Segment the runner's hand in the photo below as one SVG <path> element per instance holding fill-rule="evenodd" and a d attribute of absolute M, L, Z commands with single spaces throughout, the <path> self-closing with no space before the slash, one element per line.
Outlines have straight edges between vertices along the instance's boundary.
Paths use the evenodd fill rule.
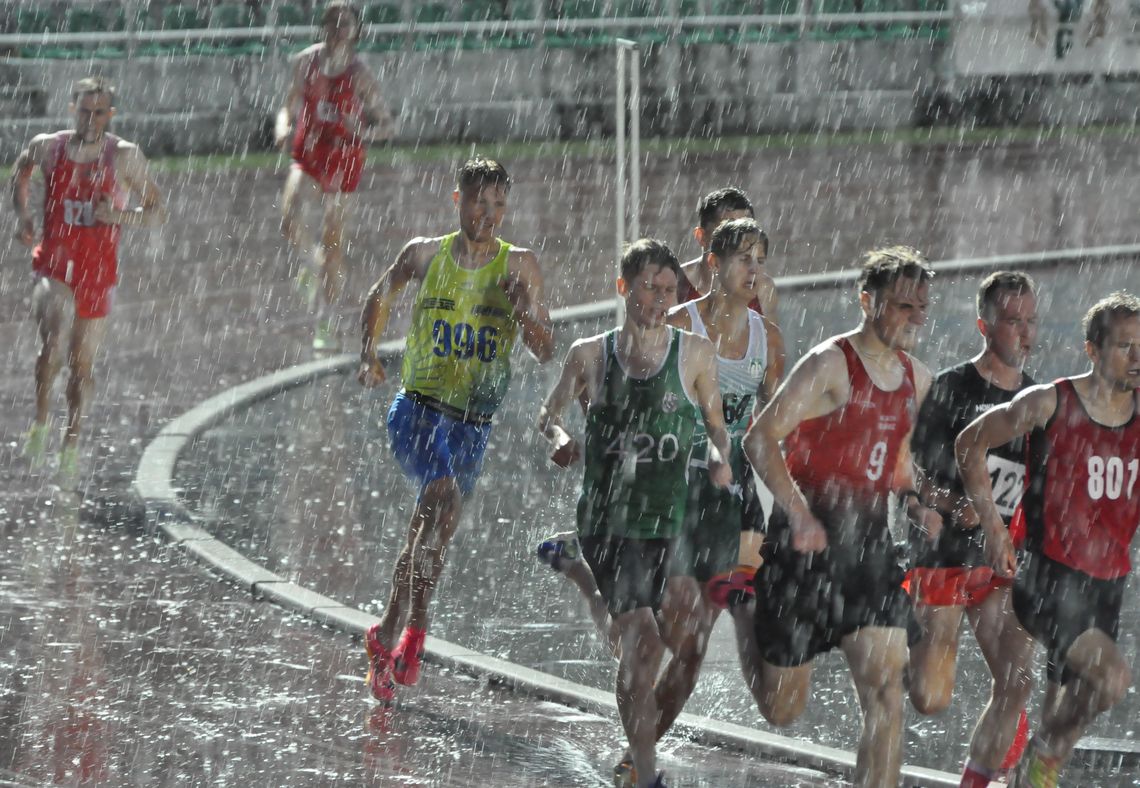
<path fill-rule="evenodd" d="M 499 281 L 499 285 L 513 308 L 516 316 L 525 316 L 529 314 L 529 295 L 526 287 L 517 274 L 510 274 Z"/>
<path fill-rule="evenodd" d="M 559 467 L 566 468 L 578 461 L 581 456 L 581 452 L 580 447 L 577 441 L 571 438 L 552 452 L 550 456 L 553 463 Z"/>
<path fill-rule="evenodd" d="M 916 528 L 924 533 L 927 541 L 932 542 L 936 541 L 943 530 L 944 522 L 942 515 L 935 510 L 920 504 L 916 503 L 907 511 L 907 517 Z"/>
<path fill-rule="evenodd" d="M 1004 524 L 999 522 L 999 527 L 986 529 L 985 554 L 987 562 L 994 570 L 997 576 L 1010 579 L 1015 574 L 1017 566 L 1016 552 L 1009 533 Z"/>
<path fill-rule="evenodd" d="M 96 203 L 94 213 L 94 218 L 96 222 L 103 224 L 119 224 L 119 211 L 115 208 L 110 195 L 104 194 L 99 197 Z"/>
<path fill-rule="evenodd" d="M 732 470 L 728 463 L 721 461 L 710 460 L 708 464 L 709 477 L 711 482 L 717 487 L 722 489 L 726 489 L 732 484 L 733 480 Z"/>
<path fill-rule="evenodd" d="M 17 230 L 14 234 L 14 238 L 20 243 L 25 246 L 30 247 L 34 246 L 36 242 L 36 229 L 34 219 L 30 216 L 19 218 Z"/>
<path fill-rule="evenodd" d="M 291 125 L 275 130 L 274 145 L 281 150 L 287 153 L 289 142 L 292 136 L 292 129 Z"/>
<path fill-rule="evenodd" d="M 360 364 L 358 371 L 357 378 L 361 385 L 367 388 L 372 388 L 378 386 L 386 381 L 386 374 L 383 365 L 379 359 L 374 357 L 369 359 L 363 359 Z"/>
<path fill-rule="evenodd" d="M 809 512 L 799 515 L 790 515 L 791 537 L 791 546 L 793 550 L 803 553 L 816 553 L 821 552 L 828 547 L 827 533 L 817 518 Z"/>

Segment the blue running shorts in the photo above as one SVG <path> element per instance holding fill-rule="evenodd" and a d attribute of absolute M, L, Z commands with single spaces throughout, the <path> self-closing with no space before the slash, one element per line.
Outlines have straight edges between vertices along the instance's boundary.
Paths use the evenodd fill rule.
<path fill-rule="evenodd" d="M 491 427 L 490 423 L 478 424 L 455 418 L 414 399 L 402 390 L 394 400 L 388 412 L 387 425 L 391 450 L 407 476 L 418 482 L 421 492 L 426 485 L 440 478 L 454 478 L 463 496 L 470 494 L 480 473 Z"/>

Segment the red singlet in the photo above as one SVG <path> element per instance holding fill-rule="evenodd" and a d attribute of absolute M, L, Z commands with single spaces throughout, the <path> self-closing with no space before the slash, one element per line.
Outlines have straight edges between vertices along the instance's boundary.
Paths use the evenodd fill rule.
<path fill-rule="evenodd" d="M 314 52 L 305 66 L 301 108 L 297 119 L 291 154 L 296 166 L 319 183 L 324 193 L 355 192 L 362 174 L 366 151 L 359 136 L 349 129 L 357 125 L 346 121 L 362 116 L 362 104 L 354 89 L 354 75 L 361 66 L 359 59 L 355 57 L 340 75 L 328 76 L 321 72 L 323 48 Z"/>
<path fill-rule="evenodd" d="M 115 159 L 119 138 L 106 133 L 103 150 L 97 160 L 87 163 L 76 163 L 67 156 L 67 145 L 75 133 L 66 131 L 57 134 L 41 167 L 45 180 L 43 239 L 33 252 L 33 270 L 38 274 L 70 285 L 75 298 L 76 316 L 85 319 L 105 317 L 110 308 L 110 292 L 117 281 L 117 257 L 120 229 L 119 225 L 98 223 L 93 216 L 97 202 L 105 195 L 110 197 L 115 208 L 125 208 L 125 193 L 118 187 L 115 170 Z"/>
<path fill-rule="evenodd" d="M 827 508 L 856 506 L 861 510 L 885 514 L 899 452 L 913 424 L 916 408 L 916 390 L 912 365 L 905 352 L 896 353 L 905 370 L 902 383 L 894 391 L 884 391 L 874 384 L 848 337 L 839 337 L 832 341 L 844 353 L 851 390 L 847 403 L 832 413 L 802 422 L 783 442 L 786 462 L 792 478 L 813 504 Z"/>
<path fill-rule="evenodd" d="M 1027 490 L 1022 502 L 1027 527 L 1026 546 L 1056 561 L 1098 579 L 1115 579 L 1127 575 L 1131 568 L 1129 547 L 1140 521 L 1140 407 L 1134 403 L 1132 419 L 1118 427 L 1106 427 L 1092 420 L 1080 399 L 1070 378 L 1056 380 L 1057 410 L 1044 428 L 1031 432 L 1027 450 Z"/>

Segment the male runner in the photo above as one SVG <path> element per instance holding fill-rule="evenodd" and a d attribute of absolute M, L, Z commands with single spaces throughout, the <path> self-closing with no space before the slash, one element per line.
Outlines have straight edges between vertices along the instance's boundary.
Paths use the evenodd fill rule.
<path fill-rule="evenodd" d="M 1048 683 L 1041 723 L 1011 783 L 1020 788 L 1056 788 L 1060 772 L 1089 723 L 1121 700 L 1132 684 L 1131 670 L 1116 643 L 1122 598 L 1131 565 L 1129 547 L 1140 521 L 1140 298 L 1120 291 L 1096 303 L 1084 318 L 1085 350 L 1093 365 L 1088 373 L 1029 388 L 1008 404 L 994 408 L 969 425 L 956 440 L 956 455 L 964 488 L 985 533 L 987 557 L 998 576 L 1014 575 L 1013 606 L 1017 621 L 1003 640 L 1003 670 L 1019 677 L 1027 695 L 1034 640 L 1045 646 L 1048 656 Z M 1028 432 L 1026 489 L 1021 504 L 1026 529 L 1024 563 L 1018 567 L 1013 544 L 1001 516 L 985 461 L 990 450 Z M 1010 738 L 1013 716 L 990 714 L 980 721 L 971 740 L 971 756 L 983 764 L 996 762 Z"/>
<path fill-rule="evenodd" d="M 723 222 L 730 219 L 755 218 L 753 207 L 748 197 L 739 188 L 725 187 L 709 193 L 700 199 L 697 206 L 698 225 L 693 229 L 693 235 L 701 250 L 701 255 L 682 264 L 683 275 L 678 287 L 678 303 L 684 303 L 709 293 L 712 286 L 712 273 L 706 261 L 708 246 L 714 231 Z M 749 306 L 776 322 L 777 295 L 774 281 L 766 270 L 758 283 L 757 292 Z"/>
<path fill-rule="evenodd" d="M 161 193 L 149 176 L 147 159 L 138 146 L 106 131 L 115 112 L 113 86 L 101 77 L 89 77 L 74 84 L 70 108 L 75 118 L 75 129 L 37 135 L 17 158 L 12 175 L 12 201 L 17 217 L 16 239 L 27 247 L 35 246 L 32 264 L 34 275 L 33 309 L 42 345 L 35 367 L 36 414 L 23 448 L 34 464 L 42 462 L 48 446 L 51 387 L 65 360 L 70 371 L 67 387 L 68 418 L 58 465 L 61 481 L 73 483 L 78 471 L 78 445 L 83 409 L 94 384 L 93 363 L 103 337 L 118 278 L 118 249 L 120 226 L 156 226 L 167 219 Z M 42 233 L 39 244 L 30 198 L 31 175 L 38 166 L 45 181 Z M 130 193 L 138 194 L 139 207 L 127 208 Z M 66 357 L 59 351 L 66 334 Z"/>
<path fill-rule="evenodd" d="M 282 231 L 291 246 L 304 254 L 311 242 L 304 218 L 306 202 L 320 201 L 322 213 L 321 239 L 315 254 L 317 275 L 303 262 L 297 280 L 315 304 L 317 316 L 313 347 L 319 350 L 337 347 L 335 308 L 343 283 L 344 227 L 352 193 L 357 189 L 363 169 L 366 142 L 389 140 L 393 132 L 393 121 L 380 93 L 378 81 L 356 54 L 361 20 L 351 3 L 336 0 L 327 4 L 321 18 L 323 40 L 294 55 L 291 85 L 276 118 L 275 135 L 278 147 L 291 146 L 292 164 L 282 192 Z"/>
<path fill-rule="evenodd" d="M 564 468 L 582 456 L 585 468 L 576 521 L 582 553 L 607 605 L 619 654 L 616 694 L 619 712 L 628 741 L 638 786 L 663 786 L 663 776 L 656 771 L 655 745 L 658 711 L 653 685 L 665 651 L 685 635 L 681 622 L 661 614 L 672 544 L 680 532 L 685 511 L 687 469 L 699 412 L 708 436 L 708 473 L 713 486 L 724 487 L 731 483 L 728 434 L 724 425 L 713 347 L 707 339 L 666 325 L 666 313 L 675 303 L 680 266 L 665 243 L 644 238 L 630 245 L 623 255 L 618 290 L 625 301 L 626 317 L 622 327 L 576 342 L 569 351 L 561 377 L 540 412 L 538 427 L 553 447 L 552 460 Z M 561 419 L 564 409 L 576 400 L 586 412 L 585 445 L 569 435 Z M 695 585 L 693 578 L 673 578 L 675 585 Z M 700 593 L 694 587 L 687 592 L 693 599 Z"/>
<path fill-rule="evenodd" d="M 942 522 L 936 513 L 922 506 L 914 490 L 908 442 L 917 407 L 930 385 L 929 372 L 909 354 L 926 319 L 930 271 L 920 253 L 905 246 L 876 249 L 865 254 L 858 286 L 863 319 L 858 329 L 825 341 L 805 355 L 758 418 L 745 438 L 745 452 L 776 501 L 763 550 L 764 564 L 756 573 L 755 633 L 757 676 L 750 686 L 762 714 L 775 725 L 787 725 L 801 713 L 808 699 L 812 658 L 838 645 L 850 666 L 864 716 L 856 762 L 856 786 L 896 785 L 900 769 L 903 710 L 902 678 L 907 658 L 907 627 L 912 609 L 901 584 L 904 575 L 888 528 L 889 498 L 897 492 L 911 518 L 936 534 Z"/>
<path fill-rule="evenodd" d="M 418 678 L 427 625 L 428 603 L 444 564 L 445 551 L 459 522 L 464 499 L 471 493 L 479 474 L 493 416 L 505 393 L 510 377 L 510 353 L 517 334 L 539 362 L 549 361 L 553 352 L 553 331 L 544 296 L 542 277 L 534 251 L 514 246 L 494 236 L 507 211 L 510 180 L 505 168 L 497 162 L 477 156 L 460 167 L 454 196 L 461 230 L 441 237 L 412 239 L 401 251 L 392 267 L 371 287 L 362 316 L 363 338 L 359 381 L 369 388 L 385 381 L 386 375 L 375 349 L 399 294 L 413 281 L 418 282 L 402 369 L 403 388 L 397 395 L 388 414 L 388 430 L 393 453 L 406 473 L 419 484 L 419 494 L 409 527 L 407 541 L 392 574 L 391 595 L 380 622 L 366 633 L 370 688 L 375 698 L 389 702 L 394 696 L 393 683 L 414 684 Z M 398 645 L 395 634 L 406 624 Z"/>
<path fill-rule="evenodd" d="M 973 358 L 937 374 L 920 411 L 912 443 L 915 460 L 925 479 L 919 489 L 924 503 L 942 515 L 945 528 L 933 543 L 918 529 L 912 529 L 910 544 L 913 567 L 907 582 L 923 637 L 910 647 L 910 700 L 923 715 L 941 712 L 949 705 L 954 684 L 960 625 L 965 612 L 992 676 L 991 695 L 984 714 L 1015 715 L 1025 713 L 1009 696 L 1021 701 L 1021 693 L 1010 688 L 1011 676 L 1003 668 L 1002 636 L 1012 616 L 1009 578 L 995 577 L 985 558 L 984 543 L 975 512 L 964 499 L 953 452 L 954 439 L 971 421 L 991 408 L 1012 400 L 1016 393 L 1034 383 L 1023 371 L 1037 335 L 1037 300 L 1033 281 L 1025 273 L 1004 271 L 988 275 L 981 284 L 977 296 L 977 327 L 984 340 L 984 350 Z M 989 453 L 986 464 L 994 487 L 994 497 L 1007 527 L 1021 498 L 1025 476 L 1024 439 L 1020 436 Z M 1025 734 L 1022 727 L 1018 742 L 1001 761 L 985 764 L 971 757 L 964 769 L 962 784 L 968 788 L 998 779 L 997 770 L 1013 767 L 1024 748 Z M 1014 733 L 1014 726 L 1004 726 L 998 734 Z"/>

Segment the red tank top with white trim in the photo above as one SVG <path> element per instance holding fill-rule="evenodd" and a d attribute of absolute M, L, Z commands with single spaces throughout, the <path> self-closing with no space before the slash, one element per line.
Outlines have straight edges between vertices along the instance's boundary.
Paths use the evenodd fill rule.
<path fill-rule="evenodd" d="M 915 418 L 916 406 L 916 389 L 912 364 L 904 352 L 897 354 L 904 371 L 902 383 L 894 391 L 886 391 L 875 385 L 848 337 L 839 337 L 832 341 L 844 354 L 850 386 L 850 395 L 845 405 L 827 415 L 802 422 L 784 441 L 786 463 L 792 477 L 814 507 L 830 509 L 855 507 L 869 513 L 886 514 L 897 459 Z"/>
<path fill-rule="evenodd" d="M 1026 527 L 1026 548 L 1098 579 L 1112 579 L 1126 576 L 1131 569 L 1130 544 L 1140 522 L 1140 400 L 1140 393 L 1135 394 L 1133 414 L 1128 422 L 1118 427 L 1108 427 L 1095 422 L 1084 408 L 1070 377 L 1054 381 L 1058 407 L 1045 427 L 1031 432 L 1027 446 L 1027 487 L 1022 503 Z"/>
<path fill-rule="evenodd" d="M 73 162 L 67 154 L 67 146 L 74 132 L 61 132 L 55 137 L 41 166 L 45 181 L 43 239 L 33 252 L 33 268 L 37 273 L 71 284 L 82 283 L 91 286 L 111 286 L 117 282 L 117 256 L 120 232 L 120 225 L 97 222 L 94 215 L 97 202 L 106 194 L 118 210 L 126 206 L 125 193 L 119 187 L 116 176 L 115 159 L 119 138 L 106 133 L 103 150 L 95 161 L 84 163 Z"/>
<path fill-rule="evenodd" d="M 294 158 L 301 159 L 308 152 L 319 146 L 336 146 L 345 145 L 364 148 L 357 132 L 351 130 L 359 125 L 348 120 L 362 116 L 363 105 L 354 88 L 354 76 L 360 66 L 360 60 L 355 56 L 343 72 L 333 76 L 322 74 L 321 67 L 323 50 L 317 50 L 306 65 L 303 85 L 301 106 L 297 120 L 292 152 Z"/>

